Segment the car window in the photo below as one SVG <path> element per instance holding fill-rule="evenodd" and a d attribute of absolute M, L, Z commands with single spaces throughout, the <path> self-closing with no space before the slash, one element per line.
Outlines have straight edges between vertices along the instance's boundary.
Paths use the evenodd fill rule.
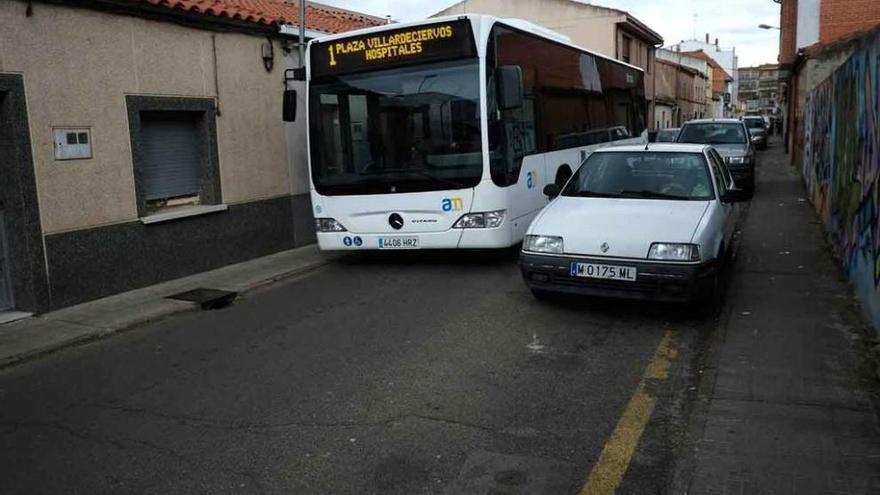
<path fill-rule="evenodd" d="M 647 199 L 684 200 L 706 201 L 715 197 L 704 153 L 632 151 L 612 151 L 592 154 L 568 183 L 562 193 L 563 196 Z"/>
<path fill-rule="evenodd" d="M 718 162 L 710 151 L 710 165 L 717 193 L 719 197 L 727 191 L 728 185 L 726 184 L 724 174 L 720 168 Z"/>
<path fill-rule="evenodd" d="M 720 177 L 725 191 L 733 187 L 733 181 L 729 171 L 723 159 L 718 152 L 714 149 L 710 149 L 710 155 L 713 159 L 718 168 Z"/>
<path fill-rule="evenodd" d="M 685 124 L 682 129 L 677 140 L 679 142 L 703 144 L 744 144 L 748 142 L 744 126 L 742 123 L 726 123 L 708 122 L 704 123 Z"/>
<path fill-rule="evenodd" d="M 658 131 L 656 137 L 656 142 L 674 142 L 676 137 L 678 133 L 678 129 L 664 129 Z"/>
<path fill-rule="evenodd" d="M 748 128 L 762 128 L 764 127 L 764 123 L 763 119 L 744 119 L 744 122 Z"/>

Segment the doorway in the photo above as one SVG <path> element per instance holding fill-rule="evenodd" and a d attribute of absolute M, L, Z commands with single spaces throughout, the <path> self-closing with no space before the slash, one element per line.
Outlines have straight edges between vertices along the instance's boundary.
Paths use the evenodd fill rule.
<path fill-rule="evenodd" d="M 35 313 L 47 310 L 50 304 L 48 292 L 48 278 L 46 272 L 29 127 L 23 80 L 21 75 L 0 73 L 0 313 L 10 311 Z"/>
<path fill-rule="evenodd" d="M 0 311 L 13 309 L 14 305 L 11 280 L 10 269 L 11 264 L 8 255 L 5 224 L 5 216 L 2 207 L 0 207 Z"/>

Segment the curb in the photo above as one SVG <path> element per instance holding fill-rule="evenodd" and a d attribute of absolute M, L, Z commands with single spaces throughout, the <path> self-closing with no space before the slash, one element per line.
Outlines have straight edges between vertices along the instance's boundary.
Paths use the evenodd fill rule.
<path fill-rule="evenodd" d="M 69 321 L 61 319 L 43 318 L 47 321 L 54 321 L 68 325 L 76 325 L 93 329 L 69 339 L 53 342 L 47 345 L 9 356 L 0 358 L 0 371 L 10 368 L 59 351 L 97 341 L 173 315 L 200 310 L 198 303 L 172 300 L 162 298 L 163 306 L 147 314 L 140 314 L 136 317 L 122 321 L 109 327 L 93 327 L 85 323 Z M 249 285 L 237 291 L 239 296 L 267 287 L 278 282 L 314 271 L 335 261 L 339 258 L 335 256 L 328 256 L 324 259 L 301 266 L 272 276 Z"/>

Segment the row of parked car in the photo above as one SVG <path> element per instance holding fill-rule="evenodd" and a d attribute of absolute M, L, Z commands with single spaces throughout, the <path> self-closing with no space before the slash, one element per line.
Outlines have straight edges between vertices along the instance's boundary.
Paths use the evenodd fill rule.
<path fill-rule="evenodd" d="M 552 199 L 532 222 L 525 238 L 519 264 L 525 282 L 537 298 L 553 293 L 565 293 L 704 303 L 702 307 L 714 307 L 725 266 L 729 259 L 738 212 L 738 203 L 751 197 L 755 189 L 756 147 L 766 146 L 766 128 L 762 138 L 749 128 L 749 119 L 700 119 L 689 121 L 677 130 L 672 142 L 659 142 L 605 148 L 592 153 L 564 186 L 549 183 L 543 192 Z"/>

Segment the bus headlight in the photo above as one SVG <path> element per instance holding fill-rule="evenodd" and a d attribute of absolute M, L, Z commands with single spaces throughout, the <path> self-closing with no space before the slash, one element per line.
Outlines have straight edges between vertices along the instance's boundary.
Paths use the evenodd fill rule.
<path fill-rule="evenodd" d="M 464 214 L 453 226 L 453 228 L 464 229 L 487 228 L 495 228 L 500 226 L 503 222 L 506 210 L 498 210 L 496 211 Z"/>
<path fill-rule="evenodd" d="M 544 253 L 561 254 L 563 253 L 563 238 L 557 236 L 527 235 L 524 240 L 523 246 L 523 250 L 527 251 Z"/>
<path fill-rule="evenodd" d="M 315 220 L 316 232 L 346 232 L 347 230 L 341 223 L 336 220 L 332 218 L 316 218 Z"/>

